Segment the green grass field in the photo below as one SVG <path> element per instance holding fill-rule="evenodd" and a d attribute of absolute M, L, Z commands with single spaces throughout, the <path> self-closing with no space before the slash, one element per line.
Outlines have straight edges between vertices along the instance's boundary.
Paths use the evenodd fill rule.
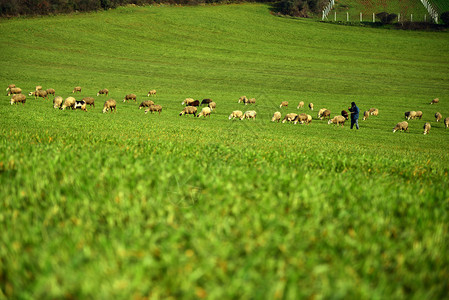
<path fill-rule="evenodd" d="M 27 93 L 37 85 L 56 89 L 56 94 L 68 98 L 76 85 L 84 89 L 74 97 L 94 96 L 97 106 L 87 111 L 54 110 L 50 100 L 28 98 L 25 105 L 10 105 L 6 95 L 0 103 L 0 299 L 231 299 L 442 299 L 449 293 L 449 177 L 449 130 L 433 119 L 436 111 L 449 118 L 449 52 L 449 33 L 415 32 L 342 26 L 273 16 L 265 4 L 191 7 L 129 7 L 97 13 L 0 20 L 0 82 L 4 89 L 13 82 Z M 360 131 L 337 127 L 316 119 L 317 110 L 325 106 L 336 116 L 354 100 L 362 111 L 377 106 L 380 115 L 360 122 Z M 208 119 L 179 116 L 184 98 L 212 98 L 218 106 Z M 122 103 L 124 95 L 135 92 L 139 104 L 150 89 L 157 89 L 157 95 L 150 98 L 164 107 L 161 115 L 144 114 L 135 103 Z M 310 125 L 270 123 L 272 113 L 277 112 L 308 112 L 315 118 Z M 227 117 L 234 110 L 251 109 L 236 102 L 241 95 L 256 98 L 257 120 L 230 121 Z M 409 120 L 409 133 L 391 132 L 407 110 L 423 110 L 423 120 Z M 95 96 L 102 88 L 109 88 L 110 96 L 118 101 L 117 113 L 101 113 L 106 96 Z M 315 112 L 295 109 L 300 100 L 315 103 Z M 429 135 L 421 134 L 425 121 L 433 125 Z M 289 108 L 279 108 L 280 101 L 290 101 Z M 441 103 L 428 105 L 437 96 Z"/>

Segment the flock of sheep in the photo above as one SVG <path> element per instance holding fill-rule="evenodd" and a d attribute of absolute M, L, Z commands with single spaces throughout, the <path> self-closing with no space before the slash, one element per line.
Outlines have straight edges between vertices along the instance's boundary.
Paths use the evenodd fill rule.
<path fill-rule="evenodd" d="M 55 90 L 51 88 L 45 90 L 40 86 L 36 86 L 34 91 L 30 92 L 28 96 L 34 96 L 35 99 L 39 98 L 48 99 L 48 95 L 54 95 L 53 107 L 58 108 L 63 110 L 67 108 L 76 109 L 87 111 L 87 105 L 95 107 L 95 98 L 91 97 L 85 97 L 78 102 L 74 97 L 68 97 L 64 99 L 60 96 L 55 96 Z M 201 102 L 192 98 L 186 98 L 181 104 L 186 106 L 179 114 L 179 116 L 191 114 L 197 117 L 210 117 L 211 113 L 216 107 L 216 103 L 210 99 L 203 99 Z M 276 111 L 270 121 L 279 123 L 282 119 L 282 123 L 289 122 L 296 124 L 310 124 L 312 121 L 312 116 L 305 113 L 289 113 L 285 115 L 283 120 L 281 112 Z M 317 118 L 321 120 L 328 118 L 328 124 L 334 124 L 344 126 L 345 121 L 349 119 L 349 115 L 347 111 L 343 110 L 340 114 L 331 118 L 331 111 L 325 108 L 318 110 Z M 408 131 L 408 120 L 415 119 L 421 119 L 423 114 L 422 111 L 408 111 L 404 113 L 406 121 L 398 122 L 392 131 Z M 17 103 L 25 104 L 26 98 L 21 89 L 11 83 L 6 90 L 11 98 L 11 105 Z M 228 120 L 235 119 L 256 119 L 257 113 L 254 109 L 243 112 L 239 110 L 235 110 L 229 116 Z M 145 113 L 162 112 L 162 106 L 157 104 L 150 100 L 145 100 L 139 104 L 139 109 L 145 108 Z M 103 106 L 103 113 L 116 111 L 117 102 L 113 99 L 108 99 Z M 363 112 L 363 116 L 362 120 L 367 120 L 371 115 L 378 116 L 379 110 L 376 108 L 372 108 Z M 238 98 L 238 103 L 243 103 L 247 105 L 255 104 L 257 99 L 253 98 L 249 99 L 245 96 Z M 134 94 L 126 94 L 122 102 L 133 100 L 137 103 L 137 96 Z M 423 127 L 425 135 L 429 133 L 431 126 L 429 122 L 426 122 Z M 97 96 L 110 94 L 108 89 L 102 89 L 98 91 Z M 444 117 L 438 111 L 435 115 L 437 123 Z M 82 87 L 76 86 L 71 93 L 82 92 Z M 155 96 L 157 91 L 153 89 L 148 92 L 147 96 Z M 279 108 L 288 107 L 288 101 L 282 101 Z M 445 128 L 449 128 L 449 117 L 444 119 Z M 301 100 L 296 109 L 304 108 L 305 103 Z M 313 103 L 308 103 L 309 110 L 313 111 L 314 107 Z M 439 99 L 435 98 L 429 104 L 439 103 Z M 205 105 L 198 114 L 198 107 Z"/>

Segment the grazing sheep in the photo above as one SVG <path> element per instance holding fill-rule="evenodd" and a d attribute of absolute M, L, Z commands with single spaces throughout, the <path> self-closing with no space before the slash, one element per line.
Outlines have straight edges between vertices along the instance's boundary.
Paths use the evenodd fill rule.
<path fill-rule="evenodd" d="M 423 127 L 424 131 L 423 133 L 424 135 L 429 134 L 431 128 L 431 124 L 428 122 L 426 122 Z"/>
<path fill-rule="evenodd" d="M 312 121 L 312 116 L 307 114 L 307 120 L 306 124 L 310 124 Z"/>
<path fill-rule="evenodd" d="M 154 102 L 150 100 L 148 100 L 141 102 L 141 104 L 139 105 L 139 109 L 142 109 L 144 107 L 150 107 L 150 106 L 155 104 Z"/>
<path fill-rule="evenodd" d="M 423 113 L 422 111 L 416 111 L 416 115 L 415 118 L 419 118 L 421 121 Z"/>
<path fill-rule="evenodd" d="M 22 92 L 22 90 L 20 88 L 16 87 L 12 88 L 11 87 L 8 91 L 7 96 L 9 96 L 13 94 L 21 94 Z"/>
<path fill-rule="evenodd" d="M 214 102 L 210 99 L 208 98 L 204 99 L 203 99 L 201 103 L 201 105 L 207 104 L 205 105 L 207 105 L 212 102 Z"/>
<path fill-rule="evenodd" d="M 434 104 L 439 103 L 439 98 L 437 98 L 433 99 L 430 103 L 430 104 Z"/>
<path fill-rule="evenodd" d="M 280 108 L 284 107 L 288 107 L 289 102 L 287 101 L 282 101 L 280 105 Z"/>
<path fill-rule="evenodd" d="M 67 107 L 74 109 L 75 103 L 76 103 L 76 99 L 73 97 L 69 97 L 65 99 L 61 107 L 62 110 L 65 110 L 65 108 L 69 108 Z"/>
<path fill-rule="evenodd" d="M 295 125 L 296 124 L 299 122 L 301 124 L 307 123 L 308 119 L 308 115 L 304 113 L 300 113 L 302 114 L 298 114 L 293 121 Z"/>
<path fill-rule="evenodd" d="M 42 86 L 39 85 L 35 87 L 35 91 L 37 91 L 42 90 Z"/>
<path fill-rule="evenodd" d="M 310 110 L 312 110 L 313 112 L 314 107 L 313 103 L 309 103 L 309 105 L 308 105 Z"/>
<path fill-rule="evenodd" d="M 201 111 L 197 116 L 198 117 L 205 116 L 203 117 L 209 116 L 210 118 L 211 110 L 209 107 L 203 107 Z"/>
<path fill-rule="evenodd" d="M 26 101 L 26 95 L 22 94 L 14 94 L 11 99 L 10 102 L 11 106 L 12 105 L 16 103 L 22 103 L 24 105 Z"/>
<path fill-rule="evenodd" d="M 248 98 L 245 96 L 241 96 L 238 101 L 238 103 L 242 103 L 240 102 L 247 103 L 248 102 Z"/>
<path fill-rule="evenodd" d="M 369 110 L 369 114 L 371 115 L 378 116 L 378 112 L 379 112 L 377 108 L 370 108 Z"/>
<path fill-rule="evenodd" d="M 85 101 L 86 105 L 89 105 L 91 107 L 93 106 L 95 109 L 95 99 L 92 97 L 85 97 L 81 100 L 84 101 Z"/>
<path fill-rule="evenodd" d="M 31 93 L 30 91 L 29 96 L 33 96 L 35 97 L 35 101 L 38 97 L 40 97 L 44 99 L 48 100 L 48 96 L 46 91 L 44 90 L 40 90 L 32 92 Z"/>
<path fill-rule="evenodd" d="M 128 94 L 124 97 L 123 102 L 130 100 L 134 100 L 136 103 L 137 96 L 134 94 Z"/>
<path fill-rule="evenodd" d="M 76 101 L 74 107 L 75 110 L 80 109 L 86 112 L 87 112 L 86 103 L 86 102 L 82 100 L 80 101 Z"/>
<path fill-rule="evenodd" d="M 449 128 L 449 117 L 448 117 L 444 119 L 444 124 L 446 129 Z"/>
<path fill-rule="evenodd" d="M 81 92 L 82 88 L 80 86 L 76 86 L 73 90 L 72 93 L 79 92 Z"/>
<path fill-rule="evenodd" d="M 290 122 L 294 121 L 296 119 L 297 115 L 296 113 L 288 113 L 290 114 L 286 114 L 282 122 L 283 123 L 288 122 L 286 121 Z"/>
<path fill-rule="evenodd" d="M 184 105 L 189 106 L 192 102 L 196 101 L 192 98 L 186 98 L 182 103 L 182 105 Z"/>
<path fill-rule="evenodd" d="M 238 110 L 234 111 L 230 114 L 228 119 L 231 120 L 229 119 L 233 119 L 237 118 L 240 119 L 243 115 L 242 111 Z"/>
<path fill-rule="evenodd" d="M 408 122 L 404 121 L 397 123 L 395 127 L 393 129 L 393 133 L 397 131 L 398 130 L 406 132 L 408 129 Z"/>
<path fill-rule="evenodd" d="M 193 106 L 196 107 L 200 106 L 200 104 L 199 100 L 194 100 L 196 101 L 191 102 L 189 106 Z"/>
<path fill-rule="evenodd" d="M 193 114 L 195 117 L 197 112 L 197 107 L 191 106 L 187 106 L 181 111 L 182 112 L 178 115 L 181 116 L 185 114 Z M 197 101 L 199 102 L 198 99 Z"/>
<path fill-rule="evenodd" d="M 60 96 L 56 96 L 53 101 L 53 108 L 56 108 L 54 109 L 59 108 L 57 109 L 61 108 L 63 102 L 63 98 Z"/>
<path fill-rule="evenodd" d="M 100 90 L 99 91 L 97 94 L 97 96 L 102 95 L 106 95 L 106 97 L 109 93 L 109 90 L 105 88 Z"/>
<path fill-rule="evenodd" d="M 346 120 L 350 119 L 349 118 L 349 113 L 347 111 L 343 110 L 342 109 L 341 114 L 344 118 L 345 117 Z"/>
<path fill-rule="evenodd" d="M 368 119 L 370 114 L 369 111 L 364 111 L 362 120 L 367 120 Z"/>
<path fill-rule="evenodd" d="M 152 90 L 150 90 L 147 95 L 148 96 L 149 96 L 152 95 L 150 96 L 156 95 L 156 90 L 154 89 Z"/>
<path fill-rule="evenodd" d="M 50 94 L 54 96 L 55 96 L 55 89 L 51 88 L 47 89 L 46 91 L 49 96 Z"/>
<path fill-rule="evenodd" d="M 277 121 L 279 124 L 281 117 L 281 113 L 279 112 L 275 112 L 273 115 L 272 119 L 270 120 L 273 122 Z"/>
<path fill-rule="evenodd" d="M 216 103 L 214 102 L 210 102 L 208 105 L 208 107 L 212 110 L 214 110 L 216 107 Z"/>
<path fill-rule="evenodd" d="M 116 101 L 114 99 L 110 99 L 106 101 L 105 100 L 103 111 L 103 113 L 106 113 L 109 109 L 111 113 L 112 113 L 114 109 L 116 113 Z"/>
<path fill-rule="evenodd" d="M 335 118 L 329 119 L 328 124 L 334 124 L 339 125 L 340 123 L 342 127 L 343 127 L 346 120 L 346 118 L 344 116 L 338 115 L 337 116 L 333 117 Z"/>
<path fill-rule="evenodd" d="M 416 111 L 408 111 L 404 113 L 405 117 L 406 120 L 415 119 L 416 115 Z"/>
<path fill-rule="evenodd" d="M 161 114 L 162 108 L 162 106 L 160 105 L 151 105 L 146 109 L 145 110 L 145 114 L 148 114 L 146 113 L 151 112 L 153 115 L 153 112 L 159 112 L 159 114 Z"/>
<path fill-rule="evenodd" d="M 11 84 L 7 86 L 9 87 L 5 90 L 7 91 L 11 89 L 11 88 L 15 88 L 17 86 L 15 84 Z"/>
<path fill-rule="evenodd" d="M 328 110 L 325 108 L 321 108 L 318 113 L 317 115 L 317 119 L 318 117 L 320 119 L 322 115 L 324 112 L 324 111 Z"/>
<path fill-rule="evenodd" d="M 436 122 L 439 122 L 442 118 L 442 117 L 441 113 L 437 112 L 438 113 L 435 113 Z"/>
<path fill-rule="evenodd" d="M 255 104 L 256 103 L 256 99 L 254 98 L 252 98 L 247 101 L 249 102 L 244 104 L 246 105 L 249 104 Z"/>
<path fill-rule="evenodd" d="M 304 102 L 302 101 L 300 101 L 297 107 L 297 109 L 305 107 L 304 106 Z"/>
<path fill-rule="evenodd" d="M 320 118 L 320 120 L 322 120 L 326 118 L 327 117 L 330 121 L 330 117 L 331 113 L 330 110 L 325 110 L 322 114 Z"/>
<path fill-rule="evenodd" d="M 247 119 L 251 119 L 255 120 L 256 119 L 256 115 L 257 115 L 256 111 L 252 110 L 250 111 L 246 111 L 240 119 L 240 120 Z"/>

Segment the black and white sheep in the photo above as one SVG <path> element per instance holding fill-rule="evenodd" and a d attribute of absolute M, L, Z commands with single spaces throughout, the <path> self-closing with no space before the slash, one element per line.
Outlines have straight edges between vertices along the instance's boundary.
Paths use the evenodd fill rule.
<path fill-rule="evenodd" d="M 81 101 L 75 101 L 74 109 L 76 109 L 74 110 L 80 109 L 86 112 L 87 112 L 86 103 L 84 100 L 79 100 Z"/>

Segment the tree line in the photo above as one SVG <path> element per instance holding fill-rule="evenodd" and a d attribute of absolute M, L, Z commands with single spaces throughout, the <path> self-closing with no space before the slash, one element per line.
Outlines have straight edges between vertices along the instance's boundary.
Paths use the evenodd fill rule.
<path fill-rule="evenodd" d="M 255 2 L 271 3 L 273 6 L 273 11 L 281 14 L 302 17 L 307 17 L 311 13 L 319 13 L 327 1 L 325 0 L 281 0 L 277 1 L 269 0 L 0 0 L 0 16 L 5 17 L 11 17 L 25 15 L 38 15 L 61 14 L 75 12 L 83 12 L 105 10 L 131 4 L 141 6 L 141 5 L 164 4 L 192 5 L 221 3 L 220 4 L 232 3 Z"/>

